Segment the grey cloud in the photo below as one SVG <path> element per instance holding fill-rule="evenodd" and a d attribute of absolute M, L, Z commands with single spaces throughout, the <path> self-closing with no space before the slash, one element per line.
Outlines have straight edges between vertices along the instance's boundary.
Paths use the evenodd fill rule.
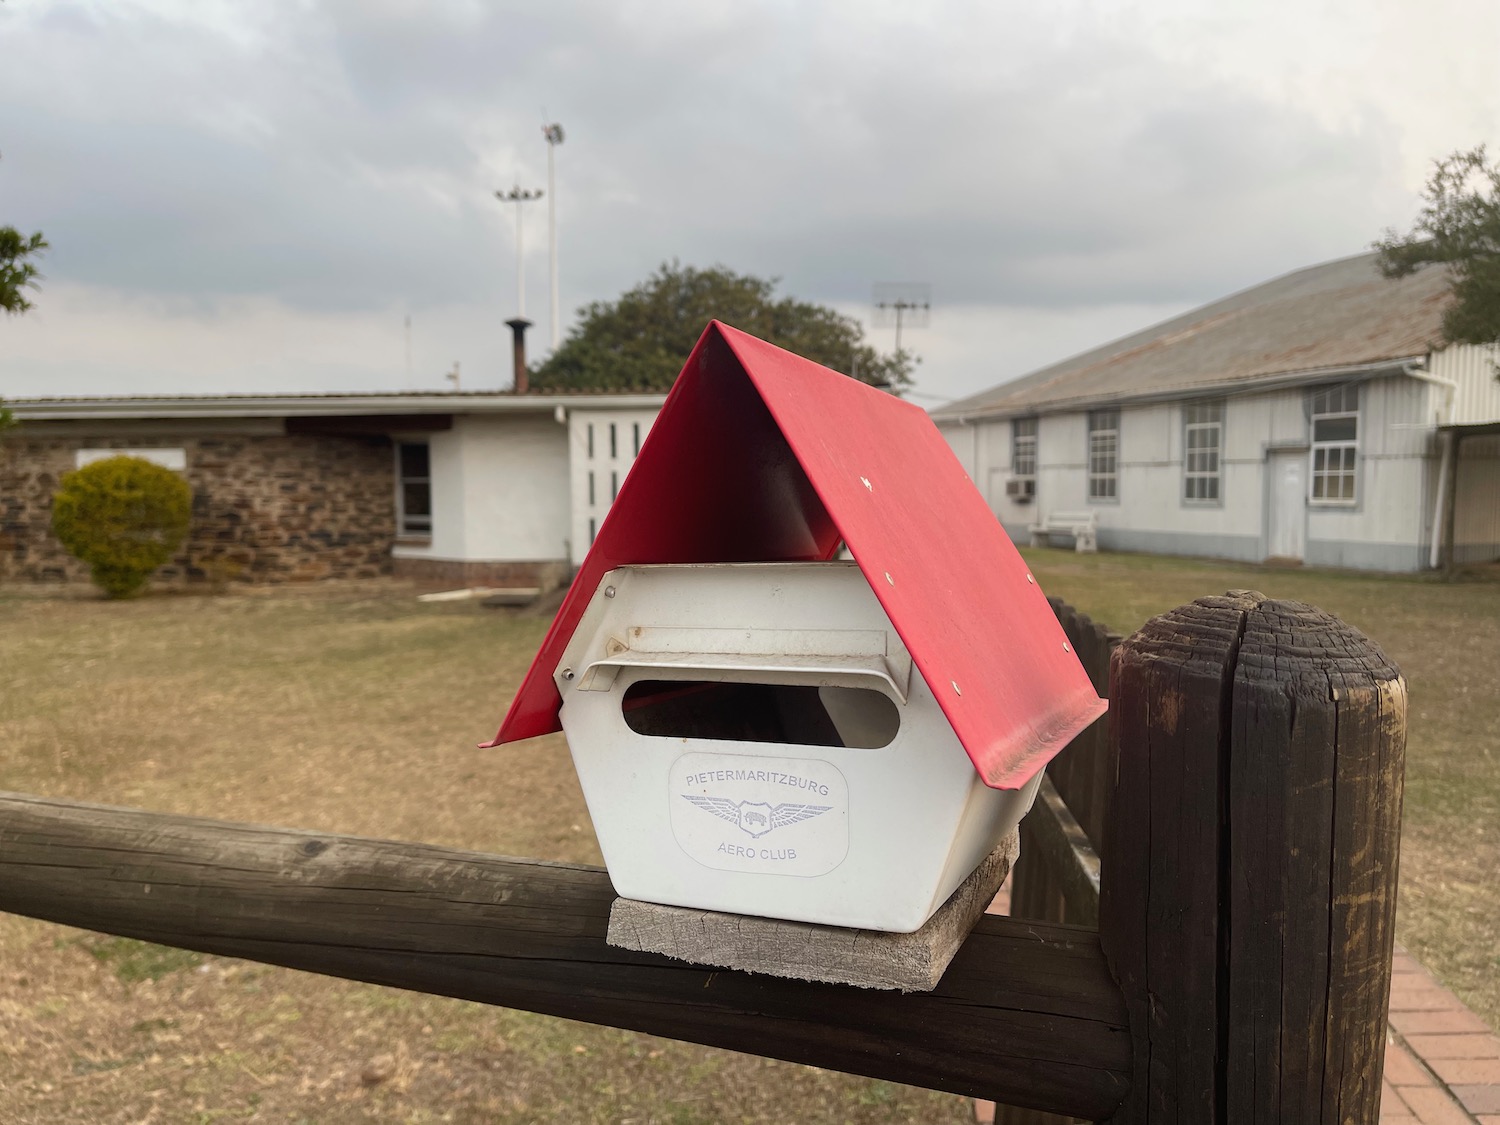
<path fill-rule="evenodd" d="M 740 267 L 781 274 L 802 290 L 847 300 L 866 297 L 870 280 L 922 276 L 953 300 L 1054 304 L 1191 299 L 1329 254 L 1358 250 L 1375 226 L 1378 188 L 1390 183 L 1370 144 L 1332 134 L 1301 117 L 1214 88 L 1157 78 L 1155 89 L 1096 89 L 1088 99 L 1056 83 L 1051 62 L 992 97 L 964 97 L 951 90 L 903 98 L 873 81 L 851 89 L 831 135 L 782 106 L 768 105 L 758 130 L 787 136 L 786 151 L 758 150 L 740 135 L 707 134 L 678 156 L 662 204 L 644 207 L 619 250 L 645 256 L 658 244 L 691 259 L 705 251 Z M 584 214 L 591 236 L 601 240 L 620 227 L 614 216 Z M 636 161 L 645 179 L 650 159 Z"/>
<path fill-rule="evenodd" d="M 269 294 L 301 307 L 338 309 L 501 300 L 510 288 L 510 217 L 488 195 L 513 173 L 542 182 L 541 106 L 567 126 L 560 198 L 567 294 L 577 303 L 614 294 L 669 257 L 782 276 L 787 290 L 817 300 L 864 301 L 874 280 L 926 279 L 942 301 L 1069 307 L 1099 302 L 1200 300 L 1320 257 L 1358 250 L 1378 228 L 1391 190 L 1376 138 L 1328 131 L 1310 119 L 1174 69 L 1104 32 L 1057 42 L 1042 17 L 966 37 L 962 18 L 884 37 L 801 10 L 553 4 L 527 13 L 480 5 L 372 5 L 352 2 L 279 8 L 247 43 L 201 25 L 105 26 L 76 4 L 60 3 L 26 32 L 37 66 L 0 82 L 0 187 L 6 220 L 44 229 L 55 246 L 48 271 L 72 281 L 176 295 Z M 89 89 L 54 98 L 45 79 L 49 54 L 90 58 Z M 114 90 L 130 110 L 123 121 L 82 107 L 109 103 Z"/>

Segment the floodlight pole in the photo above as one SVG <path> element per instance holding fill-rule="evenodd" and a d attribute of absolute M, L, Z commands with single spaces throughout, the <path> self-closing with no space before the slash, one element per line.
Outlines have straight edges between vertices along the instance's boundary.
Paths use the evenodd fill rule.
<path fill-rule="evenodd" d="M 553 123 L 543 127 L 543 133 L 548 145 L 548 202 L 550 281 L 550 324 L 552 349 L 556 350 L 560 342 L 558 260 L 555 205 L 556 201 L 554 163 L 555 148 L 564 141 L 564 133 L 560 124 Z"/>
<path fill-rule="evenodd" d="M 497 190 L 494 195 L 503 202 L 514 202 L 516 206 L 517 296 L 518 300 L 517 313 L 519 318 L 524 318 L 525 310 L 523 235 L 522 204 L 542 197 L 544 192 L 540 190 L 525 190 L 516 185 L 508 192 Z"/>
<path fill-rule="evenodd" d="M 926 310 L 930 308 L 930 302 L 911 302 L 899 299 L 891 302 L 877 302 L 876 307 L 880 309 L 893 309 L 895 314 L 895 350 L 897 354 L 901 354 L 901 333 L 903 313 L 907 310 Z"/>

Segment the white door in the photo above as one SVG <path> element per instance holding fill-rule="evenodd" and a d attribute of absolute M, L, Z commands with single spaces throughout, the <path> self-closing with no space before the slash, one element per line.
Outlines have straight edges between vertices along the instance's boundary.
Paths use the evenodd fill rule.
<path fill-rule="evenodd" d="M 1268 459 L 1269 499 L 1268 556 L 1277 558 L 1303 560 L 1305 551 L 1306 529 L 1306 486 L 1307 452 L 1302 450 L 1271 453 Z"/>

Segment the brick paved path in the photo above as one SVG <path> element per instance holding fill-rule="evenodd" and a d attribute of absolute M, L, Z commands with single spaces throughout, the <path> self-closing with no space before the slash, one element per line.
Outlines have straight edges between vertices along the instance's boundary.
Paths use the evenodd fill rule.
<path fill-rule="evenodd" d="M 1380 1123 L 1418 1122 L 1428 1125 L 1500 1125 L 1500 1038 L 1434 978 L 1406 951 L 1398 948 L 1394 957 L 1390 1020 Z"/>

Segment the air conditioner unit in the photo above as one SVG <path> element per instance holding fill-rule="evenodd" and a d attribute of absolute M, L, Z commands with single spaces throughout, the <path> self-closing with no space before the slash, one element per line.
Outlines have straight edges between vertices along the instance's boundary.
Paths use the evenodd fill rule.
<path fill-rule="evenodd" d="M 1012 478 L 1006 482 L 1006 496 L 1017 503 L 1024 504 L 1030 503 L 1034 499 L 1035 493 L 1035 478 Z"/>

